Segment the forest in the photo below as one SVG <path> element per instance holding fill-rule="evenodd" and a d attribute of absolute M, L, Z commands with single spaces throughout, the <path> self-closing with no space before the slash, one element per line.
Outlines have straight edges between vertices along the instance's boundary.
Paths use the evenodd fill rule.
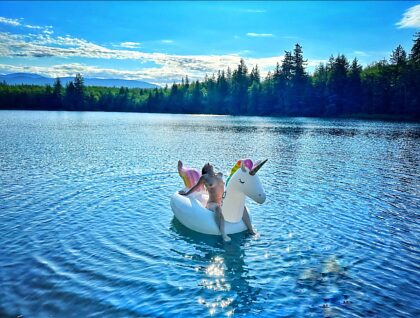
<path fill-rule="evenodd" d="M 361 66 L 356 58 L 350 61 L 344 54 L 329 57 L 328 62 L 319 64 L 311 75 L 307 70 L 307 60 L 304 59 L 302 46 L 297 43 L 291 51 L 285 51 L 283 60 L 262 79 L 258 66 L 249 69 L 242 58 L 235 69 L 220 70 L 216 74 L 208 75 L 201 81 L 190 81 L 186 75 L 179 84 L 152 89 L 128 88 L 113 88 L 85 86 L 83 76 L 79 73 L 64 88 L 58 77 L 53 86 L 17 85 L 8 85 L 4 82 L 0 84 L 0 109 L 39 110 L 95 111 L 208 114 L 252 115 L 265 116 L 368 117 L 394 117 L 420 119 L 420 31 L 414 35 L 413 45 L 409 53 L 400 45 L 393 50 L 389 60 L 380 60 L 365 67 Z"/>

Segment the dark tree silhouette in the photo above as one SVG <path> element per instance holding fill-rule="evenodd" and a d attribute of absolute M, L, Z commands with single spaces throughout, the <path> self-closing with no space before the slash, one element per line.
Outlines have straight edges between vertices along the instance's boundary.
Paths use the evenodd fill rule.
<path fill-rule="evenodd" d="M 283 59 L 265 78 L 261 78 L 260 71 L 256 64 L 249 72 L 244 60 L 240 60 L 238 66 L 232 71 L 229 67 L 210 76 L 206 75 L 203 81 L 192 81 L 186 76 L 182 78 L 180 84 L 175 83 L 170 87 L 148 89 L 128 88 L 85 87 L 82 74 L 76 74 L 75 78 L 63 88 L 60 79 L 56 79 L 53 86 L 11 85 L 0 83 L 0 109 L 86 110 L 95 111 L 161 112 L 180 113 L 206 113 L 240 115 L 301 116 L 397 116 L 407 118 L 420 119 L 420 31 L 414 35 L 414 43 L 408 56 L 401 44 L 393 50 L 389 60 L 382 60 L 371 64 L 363 68 L 355 58 L 350 63 L 345 55 L 331 56 L 328 61 L 317 66 L 311 75 L 306 70 L 306 62 L 301 44 L 295 44 L 293 51 L 285 51 Z"/>

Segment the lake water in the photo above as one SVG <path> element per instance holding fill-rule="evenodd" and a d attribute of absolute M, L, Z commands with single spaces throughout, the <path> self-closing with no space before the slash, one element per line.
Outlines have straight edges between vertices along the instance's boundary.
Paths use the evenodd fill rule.
<path fill-rule="evenodd" d="M 420 311 L 420 125 L 415 123 L 327 119 L 230 117 L 104 113 L 0 111 L 0 317 L 49 317 L 220 317 L 419 317 Z M 176 171 L 177 159 L 183 159 L 187 165 L 199 168 L 209 161 L 225 174 L 238 158 L 270 159 L 258 173 L 266 191 L 267 201 L 262 205 L 247 201 L 260 237 L 256 239 L 246 234 L 232 235 L 232 243 L 223 243 L 221 238 L 194 233 L 174 220 L 170 205 L 170 195 L 182 186 Z"/>

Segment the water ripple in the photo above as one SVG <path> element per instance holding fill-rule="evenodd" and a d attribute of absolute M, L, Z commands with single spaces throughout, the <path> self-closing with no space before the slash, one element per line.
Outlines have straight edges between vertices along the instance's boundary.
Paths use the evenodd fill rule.
<path fill-rule="evenodd" d="M 420 228 L 419 206 L 420 202 L 420 125 L 413 123 L 376 122 L 352 120 L 293 119 L 127 114 L 36 112 L 1 112 L 0 169 L 0 251 L 0 316 L 55 317 L 183 317 L 187 316 L 362 317 L 417 317 L 419 312 Z M 226 173 L 238 158 L 252 155 L 255 159 L 270 158 L 259 174 L 267 193 L 267 202 L 261 206 L 248 201 L 260 237 L 256 239 L 244 233 L 233 235 L 231 244 L 224 244 L 220 238 L 191 232 L 174 219 L 169 204 L 170 195 L 181 187 L 175 166 L 179 158 L 198 168 L 205 162 L 214 162 L 218 170 Z"/>

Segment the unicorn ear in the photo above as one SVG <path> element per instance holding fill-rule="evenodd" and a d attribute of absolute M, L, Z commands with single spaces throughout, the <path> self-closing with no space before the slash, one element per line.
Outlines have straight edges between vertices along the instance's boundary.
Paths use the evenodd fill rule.
<path fill-rule="evenodd" d="M 245 172 L 246 172 L 246 169 L 243 162 L 241 162 L 241 166 L 240 166 L 242 171 Z"/>

